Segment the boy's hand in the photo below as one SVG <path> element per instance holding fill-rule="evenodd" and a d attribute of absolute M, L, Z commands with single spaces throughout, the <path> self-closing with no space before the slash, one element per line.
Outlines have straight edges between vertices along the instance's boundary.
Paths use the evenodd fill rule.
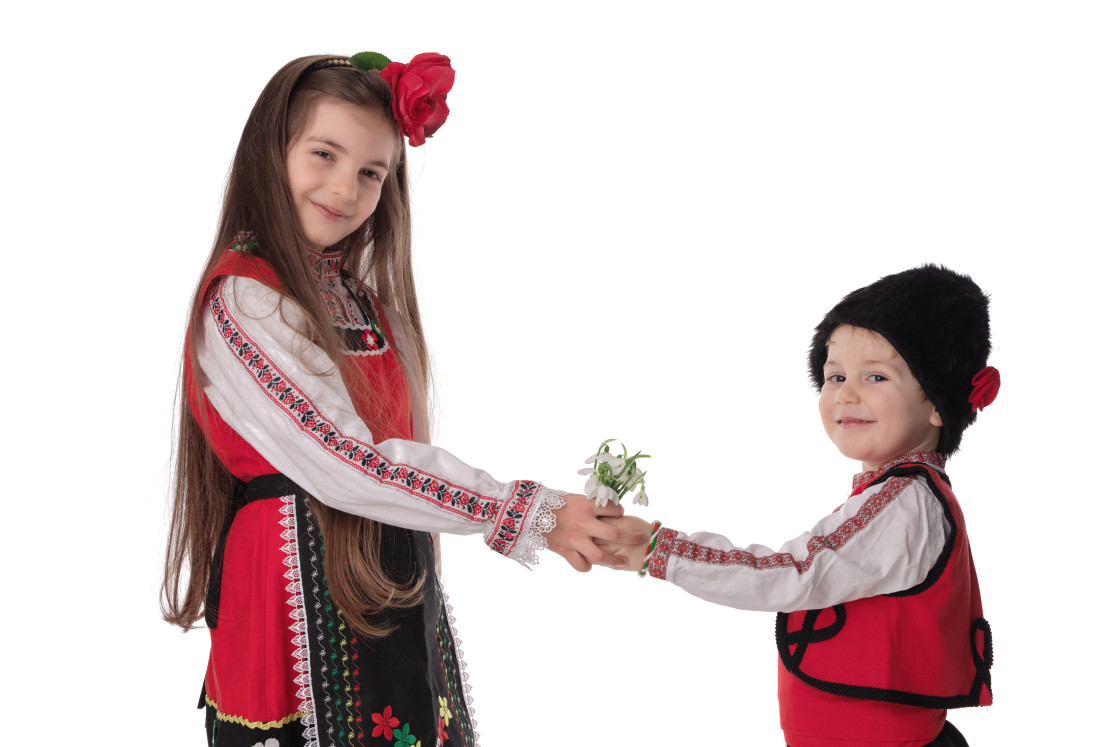
<path fill-rule="evenodd" d="M 653 529 L 652 524 L 636 516 L 630 515 L 613 518 L 607 517 L 601 521 L 614 529 L 618 529 L 621 537 L 625 538 L 614 542 L 608 541 L 595 541 L 609 556 L 625 558 L 625 566 L 611 565 L 618 570 L 639 571 L 644 563 L 648 546 Z"/>
<path fill-rule="evenodd" d="M 642 536 L 625 526 L 612 526 L 607 520 L 620 520 L 623 514 L 623 507 L 612 503 L 601 507 L 581 494 L 564 495 L 565 505 L 554 512 L 556 527 L 545 535 L 549 550 L 560 554 L 576 571 L 587 572 L 593 565 L 602 565 L 614 568 L 626 568 L 630 557 L 605 549 L 608 544 L 613 547 L 623 548 L 635 544 L 648 542 L 648 533 Z"/>

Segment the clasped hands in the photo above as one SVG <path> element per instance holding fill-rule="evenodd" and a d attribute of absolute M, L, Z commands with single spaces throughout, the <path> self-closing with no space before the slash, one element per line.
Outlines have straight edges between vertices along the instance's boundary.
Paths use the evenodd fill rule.
<path fill-rule="evenodd" d="M 612 503 L 602 506 L 580 494 L 564 495 L 565 505 L 554 512 L 556 525 L 546 536 L 548 548 L 562 557 L 578 572 L 588 572 L 594 564 L 620 570 L 636 571 L 642 568 L 653 525 L 636 516 L 626 516 L 621 505 Z"/>

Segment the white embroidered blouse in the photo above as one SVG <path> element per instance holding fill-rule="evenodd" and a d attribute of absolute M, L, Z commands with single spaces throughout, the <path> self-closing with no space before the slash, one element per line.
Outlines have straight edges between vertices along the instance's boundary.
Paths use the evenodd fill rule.
<path fill-rule="evenodd" d="M 369 429 L 357 414 L 341 377 L 323 350 L 312 345 L 287 322 L 302 317 L 296 305 L 262 283 L 245 277 L 225 276 L 208 299 L 203 334 L 197 350 L 204 393 L 219 415 L 266 460 L 326 505 L 381 522 L 411 529 L 458 534 L 483 533 L 488 546 L 524 564 L 535 563 L 537 551 L 547 547 L 545 534 L 555 526 L 554 511 L 564 505 L 563 494 L 531 481 L 502 482 L 438 447 L 398 438 L 374 443 Z M 335 318 L 349 305 L 345 284 L 337 282 L 337 261 L 313 263 L 319 275 L 325 302 Z M 298 415 L 266 385 L 247 360 L 250 349 L 307 404 Z M 333 432 L 329 444 L 322 436 L 326 428 Z M 331 310 L 329 300 L 344 305 Z"/>
<path fill-rule="evenodd" d="M 694 595 L 719 604 L 742 609 L 782 612 L 824 608 L 850 600 L 906 590 L 922 582 L 933 568 L 952 529 L 942 507 L 924 478 L 893 478 L 855 494 L 831 514 L 820 520 L 808 531 L 784 543 L 777 551 L 756 543 L 737 548 L 726 536 L 709 533 L 686 534 L 664 527 L 658 531 L 657 547 L 650 564 L 649 575 L 667 580 Z M 944 456 L 925 452 L 907 455 L 882 466 L 878 472 L 857 475 L 852 486 L 864 485 L 899 461 L 921 461 L 943 468 Z"/>

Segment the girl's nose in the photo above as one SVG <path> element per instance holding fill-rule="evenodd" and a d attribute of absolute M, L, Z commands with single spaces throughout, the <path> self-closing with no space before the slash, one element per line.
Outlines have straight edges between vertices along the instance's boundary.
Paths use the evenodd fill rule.
<path fill-rule="evenodd" d="M 332 193 L 346 200 L 353 200 L 357 190 L 356 178 L 351 178 L 338 172 L 331 181 L 330 188 Z"/>

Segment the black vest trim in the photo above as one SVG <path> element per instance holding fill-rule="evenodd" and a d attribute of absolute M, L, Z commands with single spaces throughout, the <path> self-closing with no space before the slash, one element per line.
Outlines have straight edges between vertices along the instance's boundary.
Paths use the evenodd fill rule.
<path fill-rule="evenodd" d="M 788 614 L 783 621 L 780 614 L 776 632 L 779 641 L 785 641 L 787 646 L 792 645 L 796 646 L 795 650 L 790 659 L 794 666 L 799 667 L 809 644 L 827 640 L 837 635 L 844 626 L 846 621 L 846 611 L 842 603 L 832 607 L 836 617 L 834 622 L 823 628 L 815 628 L 815 623 L 823 611 L 819 609 L 807 611 L 800 630 L 790 632 L 788 628 Z"/>
<path fill-rule="evenodd" d="M 907 597 L 919 594 L 931 587 L 940 577 L 946 568 L 957 539 L 958 527 L 947 500 L 927 471 L 935 468 L 914 464 L 893 468 L 871 484 L 876 485 L 890 477 L 914 477 L 923 479 L 941 505 L 944 515 L 950 526 L 950 530 L 943 549 L 934 565 L 925 579 L 910 589 L 883 595 L 891 597 Z M 946 474 L 938 471 L 940 477 L 951 487 Z"/>

